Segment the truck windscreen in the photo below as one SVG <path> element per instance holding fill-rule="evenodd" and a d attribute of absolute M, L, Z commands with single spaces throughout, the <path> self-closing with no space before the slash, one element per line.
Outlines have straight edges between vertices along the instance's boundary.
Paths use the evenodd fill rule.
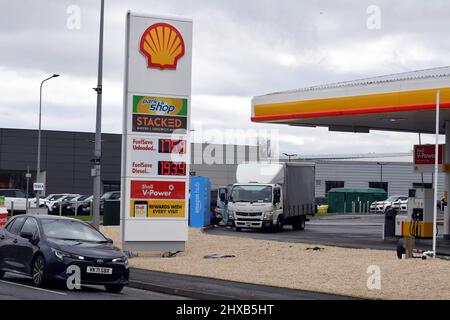
<path fill-rule="evenodd" d="M 238 185 L 233 187 L 231 194 L 230 200 L 233 202 L 272 202 L 272 186 L 250 185 Z"/>

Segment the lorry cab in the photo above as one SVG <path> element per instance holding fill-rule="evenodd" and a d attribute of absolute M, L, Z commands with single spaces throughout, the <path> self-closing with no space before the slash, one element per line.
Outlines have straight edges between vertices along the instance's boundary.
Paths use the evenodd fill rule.
<path fill-rule="evenodd" d="M 281 186 L 277 184 L 269 184 L 247 183 L 245 184 L 236 184 L 232 187 L 228 206 L 229 222 L 239 230 L 242 228 L 269 228 L 280 227 L 278 221 L 280 216 L 283 212 Z"/>
<path fill-rule="evenodd" d="M 294 230 L 304 230 L 307 215 L 315 215 L 314 205 L 315 169 L 314 163 L 308 162 L 300 163 L 248 163 L 238 165 L 236 176 L 237 182 L 231 187 L 228 206 L 228 216 L 229 224 L 235 227 L 236 231 L 243 229 L 268 229 L 274 231 L 283 231 L 283 224 L 291 224 Z"/>

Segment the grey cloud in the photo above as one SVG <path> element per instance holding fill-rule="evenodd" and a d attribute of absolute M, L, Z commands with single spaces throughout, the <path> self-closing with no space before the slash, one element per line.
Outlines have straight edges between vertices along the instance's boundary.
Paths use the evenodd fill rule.
<path fill-rule="evenodd" d="M 249 97 L 270 92 L 388 73 L 450 64 L 447 53 L 450 49 L 450 40 L 446 34 L 450 26 L 448 15 L 450 5 L 448 1 L 401 0 L 397 1 L 384 0 L 324 1 L 298 1 L 240 0 L 222 1 L 141 0 L 137 1 L 106 1 L 105 55 L 104 68 L 105 81 L 121 84 L 123 77 L 124 29 L 125 12 L 129 9 L 142 12 L 193 16 L 194 22 L 193 87 L 194 95 L 211 95 L 208 106 L 193 106 L 195 119 L 222 129 L 236 125 L 253 128 L 262 126 L 249 123 L 250 104 L 244 107 L 246 115 L 236 121 L 232 110 L 220 110 L 223 114 L 218 118 L 215 100 L 225 96 Z M 85 90 L 91 90 L 97 71 L 98 22 L 99 1 L 84 0 L 23 1 L 1 1 L 0 6 L 0 67 L 24 73 L 37 72 L 50 73 L 57 72 L 86 79 Z M 300 147 L 291 143 L 283 143 L 283 149 L 308 153 L 351 152 L 359 142 L 358 150 L 383 151 L 387 146 L 379 140 L 387 135 L 375 133 L 362 137 L 356 135 L 334 135 L 323 130 L 277 126 L 287 135 L 296 135 L 315 138 L 317 142 Z M 377 43 L 386 38 L 402 41 L 403 49 L 387 45 L 380 50 L 390 53 L 388 61 L 374 56 L 370 69 L 341 71 L 333 63 L 332 50 L 352 47 L 359 54 L 364 55 L 364 45 Z M 64 115 L 70 112 L 70 107 L 63 106 L 49 106 L 47 116 L 62 121 L 49 124 L 55 129 L 92 130 L 94 111 L 87 109 L 84 114 L 74 115 L 74 120 L 66 122 Z M 120 131 L 120 112 L 122 101 L 119 94 L 115 103 L 105 106 L 104 131 Z M 14 123 L 14 110 L 29 107 L 19 103 L 12 105 L 0 105 L 5 116 L 0 121 L 0 126 L 34 127 L 34 122 L 24 117 L 20 123 Z M 382 28 L 376 31 L 366 29 L 366 8 L 373 4 L 381 6 Z M 66 28 L 67 5 L 79 5 L 82 11 L 82 29 L 71 31 Z M 398 134 L 389 147 L 394 151 L 409 148 L 407 141 L 414 141 L 414 136 Z M 404 49 L 422 47 L 424 51 L 418 59 L 404 59 Z M 337 145 L 324 145 L 332 137 L 339 137 Z M 283 65 L 283 55 L 287 55 L 296 61 Z M 106 86 L 105 95 L 112 94 Z M 0 84 L 0 94 L 7 95 L 2 89 Z M 221 119 L 229 119 L 221 125 Z M 34 112 L 28 114 L 31 120 Z"/>

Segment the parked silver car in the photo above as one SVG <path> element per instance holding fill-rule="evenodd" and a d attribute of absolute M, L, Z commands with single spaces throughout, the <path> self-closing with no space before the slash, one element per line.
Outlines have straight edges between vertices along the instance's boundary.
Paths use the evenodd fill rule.
<path fill-rule="evenodd" d="M 407 202 L 408 196 L 398 195 L 394 195 L 383 201 L 377 201 L 373 202 L 370 206 L 370 212 L 373 213 L 379 213 L 383 214 L 388 210 L 392 208 L 396 208 L 393 206 L 396 205 L 400 204 L 401 207 L 403 202 L 406 200 L 406 204 Z"/>

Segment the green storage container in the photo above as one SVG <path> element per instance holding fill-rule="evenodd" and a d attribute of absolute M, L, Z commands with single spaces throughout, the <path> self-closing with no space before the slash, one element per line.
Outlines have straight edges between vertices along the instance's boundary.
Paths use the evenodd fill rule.
<path fill-rule="evenodd" d="M 375 188 L 360 189 L 340 188 L 333 188 L 328 193 L 328 213 L 353 213 L 353 206 L 356 213 L 365 213 L 369 212 L 369 207 L 372 202 L 377 201 L 382 201 L 386 200 L 388 196 L 387 192 L 383 189 Z"/>

